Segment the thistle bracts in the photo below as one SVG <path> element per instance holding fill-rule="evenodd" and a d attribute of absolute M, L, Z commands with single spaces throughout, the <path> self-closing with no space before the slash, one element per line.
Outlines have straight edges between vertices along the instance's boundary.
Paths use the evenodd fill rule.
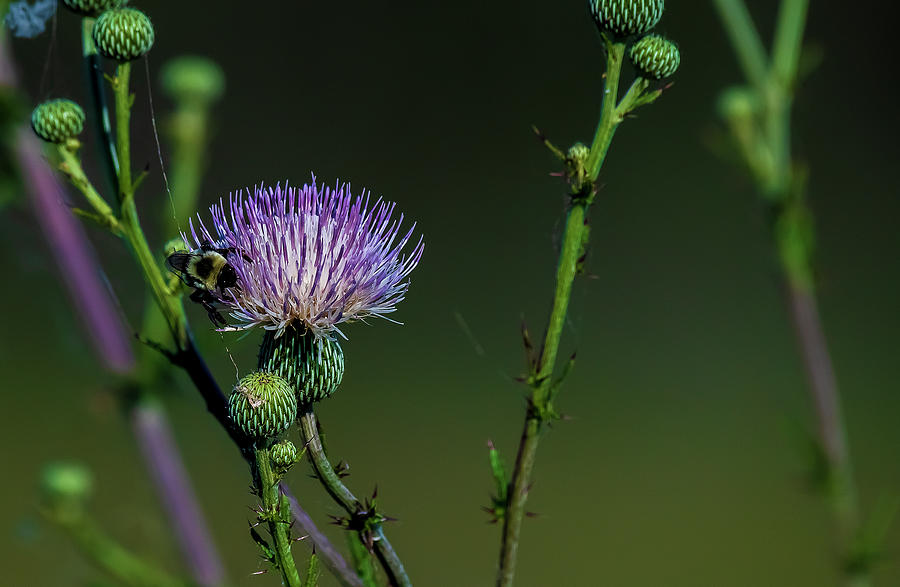
<path fill-rule="evenodd" d="M 276 374 L 259 371 L 244 377 L 235 387 L 228 401 L 228 414 L 233 426 L 248 440 L 257 443 L 272 439 L 290 427 L 296 418 L 297 404 L 294 392 L 289 383 Z"/>
<path fill-rule="evenodd" d="M 63 0 L 63 4 L 71 11 L 84 16 L 96 16 L 107 10 L 117 7 L 123 3 L 123 0 Z"/>
<path fill-rule="evenodd" d="M 272 465 L 275 472 L 278 477 L 282 477 L 299 459 L 298 451 L 294 443 L 286 439 L 274 444 L 269 451 Z"/>
<path fill-rule="evenodd" d="M 154 30 L 149 18 L 141 11 L 129 8 L 117 8 L 102 13 L 95 23 L 92 33 L 92 37 L 99 53 L 107 58 L 123 62 L 132 61 L 142 56 L 149 51 L 154 42 L 155 36 Z"/>
<path fill-rule="evenodd" d="M 318 338 L 310 331 L 300 332 L 292 327 L 285 330 L 279 337 L 276 331 L 266 331 L 259 352 L 258 369 L 278 374 L 288 382 L 296 392 L 299 405 L 304 405 L 324 399 L 332 395 L 341 383 L 344 370 L 344 356 L 339 342 L 326 337 Z"/>
<path fill-rule="evenodd" d="M 45 141 L 60 144 L 76 136 L 82 132 L 85 118 L 84 112 L 78 104 L 70 100 L 64 99 L 56 99 L 41 103 L 32 111 L 31 122 L 32 128 L 39 137 Z"/>
<path fill-rule="evenodd" d="M 656 25 L 664 11 L 664 0 L 588 0 L 592 16 L 598 28 L 603 32 L 609 32 L 621 37 L 646 33 Z"/>
<path fill-rule="evenodd" d="M 640 39 L 631 47 L 629 55 L 633 65 L 642 77 L 659 80 L 670 76 L 675 73 L 680 63 L 680 52 L 675 43 L 659 35 L 649 34 Z"/>

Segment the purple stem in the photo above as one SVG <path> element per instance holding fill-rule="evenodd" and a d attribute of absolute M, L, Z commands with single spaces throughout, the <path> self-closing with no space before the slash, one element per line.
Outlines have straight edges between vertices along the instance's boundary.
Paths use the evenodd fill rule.
<path fill-rule="evenodd" d="M 65 203 L 63 189 L 41 156 L 39 144 L 31 130 L 23 127 L 18 132 L 16 150 L 25 186 L 31 195 L 36 217 L 56 258 L 57 264 L 70 293 L 74 305 L 101 359 L 109 370 L 118 373 L 128 373 L 134 368 L 135 362 L 129 338 L 119 318 L 112 296 L 99 277 L 98 266 L 90 244 L 82 230 Z"/>
<path fill-rule="evenodd" d="M 308 535 L 317 553 L 322 559 L 325 564 L 344 587 L 363 587 L 362 581 L 348 565 L 346 561 L 338 551 L 334 549 L 329 540 L 318 529 L 307 513 L 302 509 L 286 484 L 281 482 L 280 487 L 281 491 L 289 500 L 295 522 L 299 525 L 302 532 Z"/>
<path fill-rule="evenodd" d="M 787 288 L 788 300 L 793 326 L 802 357 L 809 385 L 810 394 L 815 407 L 820 442 L 830 470 L 831 490 L 840 530 L 845 541 L 853 538 L 859 522 L 859 508 L 852 468 L 836 377 L 828 349 L 814 292 L 797 285 L 788 283 Z"/>
<path fill-rule="evenodd" d="M 220 586 L 224 581 L 224 572 L 183 464 L 166 417 L 160 407 L 149 401 L 138 401 L 131 413 L 131 423 L 149 471 L 156 485 L 181 546 L 184 557 L 188 561 L 192 575 L 197 584 L 204 587 Z"/>
<path fill-rule="evenodd" d="M 846 464 L 848 454 L 836 378 L 828 350 L 815 297 L 812 292 L 804 290 L 796 286 L 789 285 L 789 301 L 793 325 L 802 356 L 818 420 L 820 439 L 828 459 L 832 464 L 842 466 Z"/>

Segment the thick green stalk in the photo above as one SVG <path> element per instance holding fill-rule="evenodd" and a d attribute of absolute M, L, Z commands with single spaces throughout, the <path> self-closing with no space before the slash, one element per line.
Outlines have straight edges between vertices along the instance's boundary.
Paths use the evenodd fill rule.
<path fill-rule="evenodd" d="M 272 467 L 269 449 L 256 449 L 255 454 L 255 476 L 258 492 L 263 502 L 263 512 L 262 517 L 266 520 L 274 545 L 275 564 L 281 573 L 285 584 L 289 587 L 302 587 L 302 582 L 291 551 L 292 542 L 289 531 L 291 518 L 290 505 L 286 497 L 281 493 L 277 478 Z"/>
<path fill-rule="evenodd" d="M 573 282 L 578 271 L 578 262 L 584 251 L 586 212 L 591 200 L 595 183 L 617 127 L 641 93 L 629 91 L 622 103 L 617 105 L 621 67 L 625 52 L 625 44 L 607 41 L 607 66 L 604 91 L 600 117 L 585 167 L 587 176 L 587 185 L 573 186 L 572 204 L 567 216 L 560 255 L 557 268 L 555 292 L 538 363 L 531 375 L 533 387 L 508 494 L 508 501 L 503 521 L 503 531 L 497 584 L 502 587 L 513 585 L 522 523 L 526 514 L 525 506 L 543 426 L 553 413 L 552 399 L 549 395 L 561 337 L 566 318 Z"/>
<path fill-rule="evenodd" d="M 299 421 L 302 438 L 310 456 L 317 476 L 329 494 L 345 511 L 351 517 L 356 516 L 362 508 L 361 503 L 343 483 L 328 459 L 320 439 L 316 417 L 310 405 L 301 409 Z M 399 557 L 383 532 L 379 523 L 373 532 L 375 553 L 392 586 L 401 587 L 411 587 L 412 584 Z"/>

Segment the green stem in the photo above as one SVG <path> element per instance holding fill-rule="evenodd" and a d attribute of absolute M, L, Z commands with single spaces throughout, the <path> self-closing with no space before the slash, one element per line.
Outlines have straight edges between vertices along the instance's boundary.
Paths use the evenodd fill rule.
<path fill-rule="evenodd" d="M 731 39 L 732 44 L 748 81 L 759 90 L 765 88 L 767 76 L 767 56 L 764 47 L 743 0 L 714 0 L 717 9 Z"/>
<path fill-rule="evenodd" d="M 621 67 L 625 52 L 625 43 L 613 43 L 607 40 L 607 66 L 603 99 L 600 116 L 586 165 L 587 185 L 575 186 L 572 203 L 567 216 L 560 255 L 557 268 L 555 292 L 539 359 L 531 378 L 533 387 L 508 494 L 508 502 L 503 521 L 503 529 L 497 586 L 506 587 L 513 585 L 522 522 L 526 514 L 525 506 L 537 451 L 544 425 L 553 413 L 552 399 L 549 395 L 561 337 L 566 318 L 573 283 L 578 270 L 578 262 L 583 254 L 586 228 L 586 212 L 592 198 L 586 191 L 591 192 L 598 176 L 614 134 L 624 115 L 638 98 L 643 85 L 640 80 L 635 82 L 621 103 L 617 104 Z"/>
<path fill-rule="evenodd" d="M 86 75 L 93 100 L 94 112 L 94 118 L 98 132 L 97 142 L 99 142 L 110 191 L 118 194 L 118 177 L 119 169 L 116 149 L 112 136 L 111 123 L 104 90 L 104 73 L 99 55 L 92 38 L 92 30 L 95 22 L 95 18 L 85 17 L 82 20 L 82 37 L 83 57 Z"/>
<path fill-rule="evenodd" d="M 595 132 L 586 166 L 587 173 L 592 184 L 596 180 L 606 156 L 610 144 L 616 129 L 621 120 L 617 115 L 617 108 L 618 92 L 621 69 L 626 47 L 625 43 L 616 43 L 606 40 L 607 58 L 604 92 L 602 101 L 600 118 Z"/>
<path fill-rule="evenodd" d="M 814 237 L 811 214 L 805 199 L 806 170 L 794 163 L 791 152 L 791 108 L 808 8 L 808 0 L 781 0 L 770 67 L 765 67 L 764 51 L 742 0 L 715 0 L 732 41 L 733 48 L 744 66 L 746 77 L 755 88 L 764 109 L 761 115 L 764 132 L 757 139 L 759 145 L 745 145 L 742 150 L 751 169 L 758 171 L 755 178 L 761 195 L 773 203 L 775 212 L 773 227 L 775 247 L 780 257 L 792 324 L 805 369 L 818 427 L 818 441 L 828 467 L 827 492 L 842 552 L 846 585 L 854 587 L 864 587 L 870 584 L 868 568 L 848 564 L 860 531 L 859 507 L 837 382 L 815 296 L 812 259 Z M 755 165 L 749 154 L 770 151 L 772 166 Z M 734 133 L 737 140 L 747 141 L 749 137 Z"/>
<path fill-rule="evenodd" d="M 62 528 L 63 528 L 77 546 L 99 567 L 122 584 L 131 587 L 186 587 L 189 582 L 173 578 L 160 569 L 131 553 L 111 538 L 97 526 L 93 520 L 83 513 L 57 516 L 50 513 L 49 517 Z"/>
<path fill-rule="evenodd" d="M 362 508 L 361 503 L 343 483 L 328 459 L 320 439 L 316 417 L 311 406 L 302 407 L 299 419 L 300 428 L 304 443 L 312 460 L 313 466 L 317 476 L 329 494 L 345 511 L 351 517 L 358 515 Z M 380 523 L 374 531 L 374 545 L 375 553 L 392 586 L 411 587 L 411 582 L 399 557 L 383 532 Z"/>
<path fill-rule="evenodd" d="M 130 61 L 118 64 L 116 76 L 113 82 L 116 108 L 116 129 L 117 151 L 120 158 L 118 179 L 119 187 L 119 202 L 124 205 L 128 200 L 133 200 L 134 188 L 132 181 L 130 154 L 130 114 L 132 102 L 132 96 L 130 92 L 130 74 L 131 66 Z"/>
<path fill-rule="evenodd" d="M 291 520 L 290 505 L 287 499 L 280 491 L 278 481 L 272 467 L 269 449 L 256 449 L 255 454 L 255 477 L 258 491 L 263 503 L 263 513 L 261 517 L 266 520 L 272 538 L 275 544 L 274 553 L 276 566 L 280 571 L 284 580 L 284 584 L 290 587 L 302 587 L 302 582 L 291 551 L 290 524 Z"/>

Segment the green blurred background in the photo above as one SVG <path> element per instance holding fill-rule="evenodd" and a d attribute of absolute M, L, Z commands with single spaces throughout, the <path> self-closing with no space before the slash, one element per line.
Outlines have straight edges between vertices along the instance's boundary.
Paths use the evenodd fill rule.
<path fill-rule="evenodd" d="M 418 585 L 488 585 L 494 577 L 499 531 L 481 510 L 492 490 L 485 445 L 491 437 L 511 463 L 522 421 L 524 388 L 512 381 L 524 368 L 518 328 L 523 318 L 539 332 L 548 309 L 565 200 L 555 161 L 530 133 L 535 123 L 558 145 L 589 140 L 598 114 L 603 60 L 600 41 L 582 0 L 561 2 L 142 2 L 158 33 L 149 64 L 158 116 L 169 110 L 157 83 L 160 64 L 182 53 L 205 54 L 220 63 L 227 74 L 227 96 L 215 110 L 216 132 L 203 191 L 205 202 L 260 181 L 348 180 L 397 202 L 426 236 L 426 252 L 397 318 L 402 327 L 384 321 L 347 327 L 347 371 L 342 391 L 320 407 L 332 457 L 351 463 L 350 487 L 364 495 L 376 486 L 385 511 L 398 519 L 387 531 Z M 682 65 L 671 91 L 620 128 L 601 176 L 604 186 L 593 209 L 589 277 L 576 283 L 563 352 L 578 351 L 578 363 L 559 403 L 571 420 L 555 425 L 541 446 L 529 508 L 541 515 L 525 522 L 518 585 L 837 586 L 829 510 L 809 494 L 794 423 L 811 426 L 805 382 L 784 308 L 764 215 L 750 181 L 714 152 L 716 93 L 741 77 L 711 2 L 670 3 L 658 29 L 681 43 Z M 810 196 L 818 224 L 821 308 L 842 391 L 863 508 L 868 512 L 879 497 L 900 495 L 900 404 L 897 145 L 898 120 L 890 78 L 897 60 L 892 28 L 879 3 L 869 0 L 838 9 L 813 1 L 806 38 L 824 51 L 824 62 L 802 86 L 796 101 L 795 152 L 811 166 Z M 2 583 L 13 585 L 83 585 L 100 577 L 36 511 L 36 480 L 46 460 L 81 459 L 94 470 L 98 487 L 92 511 L 126 545 L 177 570 L 182 564 L 127 424 L 111 394 L 117 379 L 101 372 L 26 201 L 5 207 L 0 218 L 4 276 L 0 428 L 3 442 Z M 247 467 L 181 375 L 166 401 L 188 466 L 232 578 L 239 585 L 277 585 L 276 576 L 250 577 L 261 566 L 246 530 L 250 504 Z M 63 95 L 84 101 L 77 19 L 61 12 L 49 62 L 50 34 L 11 46 L 32 100 Z M 135 70 L 134 165 L 153 170 L 138 202 L 150 219 L 166 204 L 152 133 L 143 63 Z M 131 323 L 139 322 L 143 283 L 121 246 L 93 230 L 92 237 Z M 201 346 L 224 386 L 233 382 L 234 370 L 201 308 L 190 309 Z M 290 479 L 302 501 L 324 527 L 337 508 L 299 466 Z M 893 529 L 874 579 L 878 586 L 900 585 L 900 530 Z M 257 337 L 226 339 L 242 371 L 254 368 Z M 778 2 L 751 2 L 758 25 L 769 36 Z"/>

